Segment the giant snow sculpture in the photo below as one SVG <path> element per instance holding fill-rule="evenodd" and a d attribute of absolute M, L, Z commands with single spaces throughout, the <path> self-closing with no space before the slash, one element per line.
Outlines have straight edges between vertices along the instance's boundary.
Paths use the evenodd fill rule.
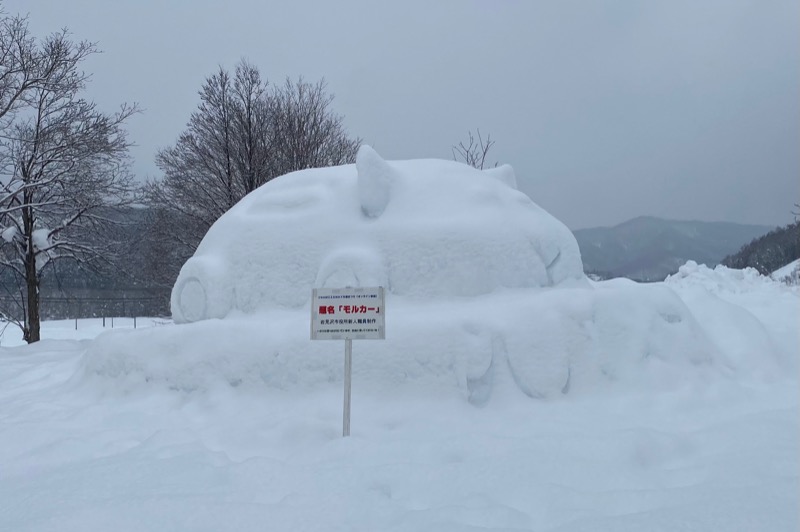
<path fill-rule="evenodd" d="M 596 390 L 614 383 L 645 390 L 683 386 L 692 374 L 704 382 L 704 372 L 746 371 L 750 360 L 775 350 L 762 338 L 750 339 L 728 360 L 679 296 L 664 284 L 640 285 L 624 279 L 591 284 L 583 275 L 577 243 L 567 228 L 516 190 L 514 173 L 508 166 L 484 172 L 453 162 L 429 160 L 387 162 L 364 146 L 355 165 L 303 171 L 280 177 L 250 194 L 214 224 L 191 259 L 183 267 L 172 293 L 173 316 L 182 326 L 131 331 L 131 335 L 103 335 L 91 345 L 84 359 L 85 375 L 118 378 L 133 386 L 148 383 L 186 391 L 210 389 L 220 383 L 281 389 L 323 387 L 342 378 L 341 367 L 329 342 L 311 342 L 308 336 L 309 305 L 312 287 L 383 285 L 388 290 L 386 341 L 370 343 L 368 356 L 360 357 L 352 370 L 360 385 L 378 390 L 413 382 L 415 388 L 441 389 L 455 385 L 470 403 L 482 406 L 498 395 L 521 392 L 536 399 Z M 738 320 L 750 336 L 757 328 L 754 321 Z M 730 335 L 712 335 L 728 348 Z"/>
<path fill-rule="evenodd" d="M 361 147 L 355 165 L 298 171 L 275 179 L 245 197 L 211 227 L 192 258 L 183 267 L 172 292 L 171 307 L 176 323 L 224 317 L 234 309 L 248 314 L 268 309 L 301 307 L 309 301 L 312 287 L 384 285 L 391 294 L 416 298 L 446 298 L 486 294 L 501 288 L 529 288 L 555 286 L 566 280 L 583 278 L 579 248 L 570 230 L 516 189 L 514 173 L 509 165 L 483 172 L 455 162 L 438 160 L 384 161 L 370 146 Z"/>

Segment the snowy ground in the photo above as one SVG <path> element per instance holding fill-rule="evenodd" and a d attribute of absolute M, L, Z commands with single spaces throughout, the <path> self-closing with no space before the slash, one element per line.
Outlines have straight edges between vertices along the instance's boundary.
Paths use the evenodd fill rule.
<path fill-rule="evenodd" d="M 149 318 L 109 317 L 107 318 L 85 318 L 77 320 L 63 320 L 44 322 L 42 326 L 42 338 L 49 340 L 76 340 L 93 339 L 103 332 L 115 329 L 123 330 L 128 329 L 153 327 L 171 324 L 171 320 L 163 318 Z M 21 329 L 10 324 L 6 325 L 0 322 L 0 347 L 10 347 L 24 345 Z"/>
<path fill-rule="evenodd" d="M 784 282 L 787 284 L 800 284 L 800 258 L 771 273 L 771 277 L 776 280 Z"/>
<path fill-rule="evenodd" d="M 699 276 L 690 266 L 664 284 L 676 292 L 737 369 L 653 391 L 625 385 L 537 400 L 523 394 L 507 373 L 496 373 L 492 398 L 481 408 L 467 402 L 456 386 L 438 389 L 407 384 L 382 389 L 367 384 L 368 373 L 357 373 L 353 385 L 352 437 L 341 439 L 341 381 L 296 390 L 218 385 L 192 392 L 147 385 L 120 387 L 114 378 L 86 378 L 84 356 L 101 326 L 74 328 L 74 322 L 47 323 L 39 345 L 13 347 L 12 328 L 6 331 L 0 349 L 0 531 L 403 530 L 711 531 L 798 531 L 798 355 L 799 291 L 757 277 L 705 270 Z M 776 365 L 747 351 L 764 340 L 784 354 L 782 375 L 768 370 Z M 103 335 L 134 342 L 148 331 L 115 330 Z M 355 365 L 369 356 L 367 344 L 354 344 Z M 328 342 L 335 367 L 341 363 L 341 345 Z M 220 340 L 234 352 L 240 338 Z M 152 352 L 156 361 L 169 353 Z"/>

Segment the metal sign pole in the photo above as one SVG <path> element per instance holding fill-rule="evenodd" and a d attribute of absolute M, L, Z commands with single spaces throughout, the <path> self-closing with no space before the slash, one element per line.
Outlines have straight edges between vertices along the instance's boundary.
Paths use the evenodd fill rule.
<path fill-rule="evenodd" d="M 344 398 L 343 421 L 343 437 L 348 437 L 350 434 L 350 422 L 351 400 L 351 384 L 352 362 L 352 340 L 348 338 L 345 341 L 345 363 L 344 386 Z"/>

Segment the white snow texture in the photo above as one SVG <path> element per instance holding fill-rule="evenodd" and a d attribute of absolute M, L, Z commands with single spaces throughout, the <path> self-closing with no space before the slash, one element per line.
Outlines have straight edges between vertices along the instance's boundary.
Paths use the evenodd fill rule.
<path fill-rule="evenodd" d="M 308 340 L 311 288 L 380 285 L 387 287 L 386 340 L 368 344 L 369 357 L 357 360 L 353 373 L 367 388 L 409 384 L 442 390 L 455 385 L 465 399 L 483 406 L 505 383 L 531 397 L 542 398 L 585 392 L 610 385 L 640 388 L 673 388 L 712 372 L 728 376 L 756 368 L 762 378 L 771 379 L 793 364 L 789 351 L 760 329 L 759 321 L 742 309 L 721 314 L 736 320 L 747 338 L 737 343 L 712 318 L 701 326 L 694 315 L 726 304 L 710 293 L 685 302 L 667 284 L 643 285 L 624 280 L 593 284 L 584 277 L 577 243 L 568 229 L 515 188 L 513 171 L 508 165 L 485 173 L 455 162 L 432 160 L 386 162 L 369 147 L 361 148 L 356 165 L 301 171 L 278 178 L 243 199 L 211 228 L 195 254 L 183 267 L 172 294 L 173 318 L 183 326 L 136 332 L 135 343 L 121 334 L 101 337 L 91 345 L 83 362 L 87 374 L 110 376 L 133 388 L 145 383 L 183 390 L 204 390 L 220 383 L 278 389 L 311 388 L 341 379 L 342 367 L 331 358 L 333 344 Z M 670 282 L 690 282 L 698 267 L 694 265 Z M 231 338 L 237 339 L 234 351 L 227 345 Z"/>

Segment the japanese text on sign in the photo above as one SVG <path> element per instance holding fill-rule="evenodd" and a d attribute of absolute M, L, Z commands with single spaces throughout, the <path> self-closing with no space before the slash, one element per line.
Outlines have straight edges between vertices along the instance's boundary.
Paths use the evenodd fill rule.
<path fill-rule="evenodd" d="M 312 293 L 311 340 L 335 339 L 385 339 L 384 322 L 384 287 L 367 287 L 365 288 L 339 288 L 335 289 L 323 288 L 314 289 Z"/>

